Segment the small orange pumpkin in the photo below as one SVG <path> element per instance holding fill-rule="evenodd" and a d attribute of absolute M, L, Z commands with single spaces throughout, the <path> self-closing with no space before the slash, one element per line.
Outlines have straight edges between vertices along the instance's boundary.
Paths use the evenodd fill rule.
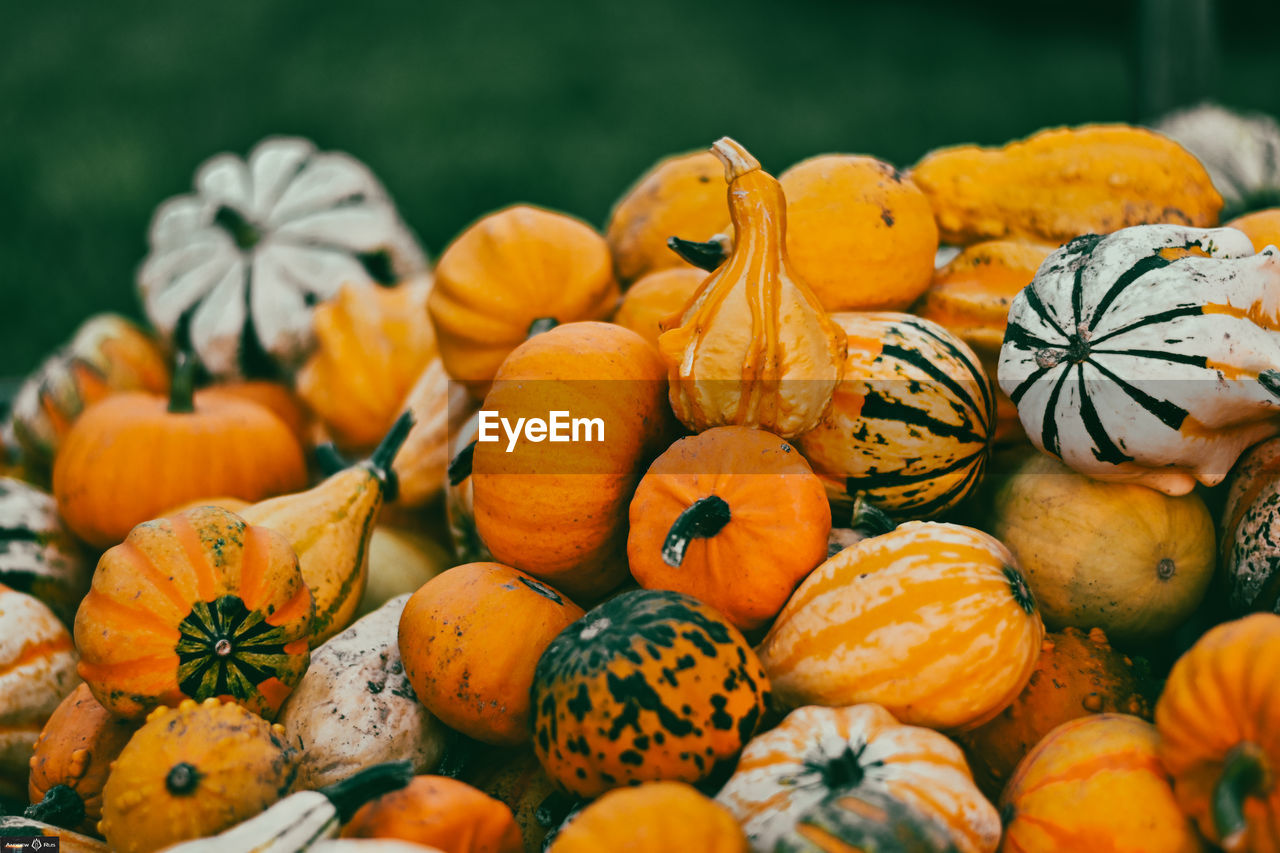
<path fill-rule="evenodd" d="M 520 830 L 509 807 L 467 784 L 445 776 L 417 776 L 405 787 L 387 794 L 361 807 L 344 827 L 341 834 L 343 838 L 375 838 L 398 839 L 437 849 L 443 853 L 523 853 L 524 847 Z"/>
<path fill-rule="evenodd" d="M 1280 207 L 1260 210 L 1241 216 L 1226 223 L 1223 227 L 1235 228 L 1245 233 L 1250 239 L 1256 251 L 1261 253 L 1268 245 L 1280 247 Z"/>
<path fill-rule="evenodd" d="M 666 268 L 648 274 L 634 283 L 625 293 L 612 321 L 641 335 L 656 348 L 658 338 L 661 332 L 660 323 L 683 310 L 706 278 L 706 272 L 696 268 L 683 266 Z"/>
<path fill-rule="evenodd" d="M 704 853 L 746 853 L 749 849 L 746 838 L 730 812 L 685 782 L 659 781 L 610 791 L 591 803 L 558 833 L 548 849 L 548 853 L 595 853 L 604 849 L 617 853 L 666 853 L 682 850 Z"/>
<path fill-rule="evenodd" d="M 243 379 L 218 383 L 209 389 L 256 403 L 268 409 L 285 423 L 305 449 L 312 441 L 314 422 L 304 403 L 294 391 L 281 382 L 257 379 L 253 380 Z"/>

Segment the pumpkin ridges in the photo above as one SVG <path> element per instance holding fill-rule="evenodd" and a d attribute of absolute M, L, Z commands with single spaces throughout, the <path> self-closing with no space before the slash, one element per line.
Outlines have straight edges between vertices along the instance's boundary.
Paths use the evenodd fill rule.
<path fill-rule="evenodd" d="M 185 517 L 179 516 L 169 521 L 175 540 L 183 550 L 186 564 L 191 567 L 196 587 L 195 595 L 201 600 L 210 601 L 223 591 L 215 575 L 215 570 L 194 526 Z M 175 589 L 173 595 L 178 595 Z"/>

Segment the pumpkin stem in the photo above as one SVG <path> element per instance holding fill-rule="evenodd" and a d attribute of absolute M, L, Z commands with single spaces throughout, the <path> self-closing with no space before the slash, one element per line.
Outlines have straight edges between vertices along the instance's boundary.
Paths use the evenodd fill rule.
<path fill-rule="evenodd" d="M 1035 612 L 1036 608 L 1034 597 L 1022 574 L 1016 567 L 1009 565 L 1004 565 L 1003 572 L 1009 584 L 1015 602 L 1028 614 Z"/>
<path fill-rule="evenodd" d="M 828 789 L 840 789 L 856 787 L 861 783 L 865 775 L 865 771 L 861 763 L 862 748 L 856 749 L 848 744 L 842 753 L 819 764 L 805 762 L 811 769 L 816 770 L 821 774 L 823 786 Z"/>
<path fill-rule="evenodd" d="M 85 820 L 85 808 L 83 798 L 72 788 L 64 784 L 58 784 L 49 788 L 42 800 L 27 807 L 22 816 L 67 829 L 73 829 Z"/>
<path fill-rule="evenodd" d="M 449 463 L 447 469 L 448 485 L 457 486 L 471 476 L 472 472 L 474 450 L 477 442 L 473 440 L 462 449 Z"/>
<path fill-rule="evenodd" d="M 412 410 L 406 410 L 399 417 L 369 458 L 363 464 L 381 482 L 384 496 L 387 501 L 394 501 L 398 493 L 398 479 L 392 467 L 395 457 L 414 426 L 415 420 Z"/>
<path fill-rule="evenodd" d="M 694 266 L 709 272 L 714 270 L 724 263 L 728 256 L 728 249 L 724 242 L 718 237 L 714 237 L 710 240 L 703 242 L 687 240 L 676 236 L 668 237 L 667 243 L 668 247 L 684 260 Z"/>
<path fill-rule="evenodd" d="M 745 174 L 761 168 L 759 161 L 745 149 L 742 145 L 731 138 L 726 136 L 714 143 L 711 148 L 712 153 L 724 164 L 726 171 L 726 181 L 731 182 Z"/>
<path fill-rule="evenodd" d="M 1280 397 L 1280 370 L 1268 369 L 1260 372 L 1258 378 L 1264 389 L 1274 396 Z"/>
<path fill-rule="evenodd" d="M 217 210 L 213 218 L 213 222 L 227 232 L 241 251 L 249 251 L 258 243 L 262 236 L 260 230 L 248 220 L 238 211 L 228 205 L 222 205 Z"/>
<path fill-rule="evenodd" d="M 168 773 L 165 780 L 165 786 L 169 793 L 175 796 L 192 795 L 198 788 L 202 775 L 196 767 L 186 762 L 182 762 L 173 766 Z"/>
<path fill-rule="evenodd" d="M 890 516 L 869 500 L 862 494 L 858 494 L 855 498 L 851 516 L 850 528 L 869 538 L 886 534 L 894 530 L 898 525 Z"/>
<path fill-rule="evenodd" d="M 720 496 L 712 494 L 697 500 L 680 514 L 672 525 L 661 550 L 663 560 L 668 566 L 677 567 L 681 565 L 688 547 L 694 538 L 711 538 L 718 534 L 731 520 L 730 506 Z"/>
<path fill-rule="evenodd" d="M 532 321 L 527 331 L 526 339 L 531 338 L 537 335 L 550 330 L 559 324 L 556 318 L 547 316 L 538 318 Z"/>
<path fill-rule="evenodd" d="M 320 472 L 326 477 L 331 476 L 350 467 L 352 463 L 341 454 L 332 442 L 325 442 L 315 447 L 315 459 Z"/>
<path fill-rule="evenodd" d="M 1231 853 L 1244 850 L 1248 826 L 1244 813 L 1244 803 L 1250 796 L 1261 796 L 1269 784 L 1264 751 L 1255 743 L 1246 741 L 1238 744 L 1227 753 L 1222 772 L 1213 790 L 1211 803 L 1214 826 L 1223 848 Z"/>
<path fill-rule="evenodd" d="M 196 375 L 199 365 L 196 359 L 188 351 L 180 350 L 176 355 L 171 381 L 168 408 L 168 413 L 181 414 L 189 414 L 194 412 L 194 391 Z"/>
<path fill-rule="evenodd" d="M 412 761 L 403 760 L 373 765 L 343 780 L 318 790 L 323 795 L 334 805 L 341 823 L 346 823 L 362 805 L 387 793 L 401 789 L 408 785 L 414 776 Z"/>

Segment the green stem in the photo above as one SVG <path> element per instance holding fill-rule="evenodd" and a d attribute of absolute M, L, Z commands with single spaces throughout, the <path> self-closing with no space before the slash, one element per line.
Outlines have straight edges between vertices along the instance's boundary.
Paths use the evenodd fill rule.
<path fill-rule="evenodd" d="M 1262 796 L 1269 784 L 1265 752 L 1255 743 L 1246 741 L 1238 744 L 1227 753 L 1221 775 L 1213 790 L 1211 804 L 1214 826 L 1223 849 L 1231 852 L 1244 850 L 1248 825 L 1244 812 L 1245 801 L 1251 796 Z"/>
<path fill-rule="evenodd" d="M 668 247 L 683 259 L 694 266 L 707 271 L 713 271 L 723 264 L 728 256 L 725 246 L 721 241 L 714 239 L 703 242 L 692 241 L 673 236 L 667 240 Z"/>
<path fill-rule="evenodd" d="M 447 469 L 448 485 L 457 486 L 471 476 L 473 467 L 473 460 L 474 452 L 477 442 L 473 440 L 464 447 L 449 463 Z"/>
<path fill-rule="evenodd" d="M 193 794 L 198 788 L 202 775 L 195 766 L 185 762 L 173 766 L 166 775 L 165 784 L 166 788 L 171 795 L 178 796 L 187 796 Z"/>
<path fill-rule="evenodd" d="M 897 527 L 897 523 L 886 513 L 870 501 L 863 494 L 858 494 L 855 498 L 851 516 L 851 528 L 869 538 L 889 533 Z"/>
<path fill-rule="evenodd" d="M 168 407 L 168 412 L 176 414 L 189 414 L 194 412 L 194 393 L 196 376 L 199 366 L 198 361 L 189 353 L 185 351 L 179 351 L 175 357 L 175 362 L 171 382 Z"/>
<path fill-rule="evenodd" d="M 213 218 L 213 222 L 229 234 L 236 245 L 242 251 L 247 251 L 251 249 L 258 243 L 262 236 L 258 228 L 251 223 L 237 210 L 222 204 L 217 210 Z"/>
<path fill-rule="evenodd" d="M 315 451 L 316 462 L 321 474 L 327 477 L 351 467 L 351 462 L 343 456 L 332 442 L 327 442 L 316 446 Z"/>
<path fill-rule="evenodd" d="M 730 506 L 719 496 L 713 494 L 697 500 L 682 512 L 672 525 L 662 547 L 663 562 L 672 567 L 678 567 L 682 564 L 687 548 L 694 538 L 711 538 L 718 534 L 731 520 Z"/>
<path fill-rule="evenodd" d="M 341 823 L 346 823 L 362 805 L 390 792 L 402 789 L 414 778 L 413 762 L 403 760 L 373 765 L 343 780 L 317 790 L 334 804 Z"/>
<path fill-rule="evenodd" d="M 23 813 L 24 817 L 68 829 L 74 829 L 85 820 L 85 808 L 83 799 L 75 790 L 64 784 L 58 784 L 49 788 L 40 802 L 28 806 Z"/>
<path fill-rule="evenodd" d="M 372 454 L 363 464 L 382 484 L 385 500 L 394 501 L 398 493 L 398 481 L 392 466 L 396 455 L 414 426 L 415 420 L 412 410 L 406 410 L 400 416 Z"/>
<path fill-rule="evenodd" d="M 548 331 L 556 327 L 558 324 L 556 317 L 539 317 L 532 321 L 527 331 L 526 339 L 531 338 L 537 335 Z"/>

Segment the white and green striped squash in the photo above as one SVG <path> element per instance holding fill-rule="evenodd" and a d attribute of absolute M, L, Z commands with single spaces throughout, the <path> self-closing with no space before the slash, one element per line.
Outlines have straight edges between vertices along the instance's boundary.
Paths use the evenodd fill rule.
<path fill-rule="evenodd" d="M 971 349 L 943 326 L 910 314 L 887 312 L 832 313 L 831 317 L 849 337 L 845 376 L 834 395 L 829 418 L 796 442 L 825 484 L 831 501 L 840 510 L 850 509 L 859 495 L 896 519 L 928 519 L 950 509 L 977 487 L 987 463 L 994 413 L 994 396 L 991 384 Z"/>
<path fill-rule="evenodd" d="M 93 570 L 92 562 L 62 522 L 53 496 L 24 481 L 0 476 L 0 585 L 34 596 L 48 606 L 65 625 L 71 626 L 81 599 L 88 591 Z"/>
<path fill-rule="evenodd" d="M 1106 236 L 1081 235 L 1048 256 L 1031 283 L 1013 301 L 998 367 L 999 384 L 1018 407 L 1020 421 L 1034 445 L 1094 479 L 1140 483 L 1174 496 L 1189 492 L 1197 481 L 1210 487 L 1222 481 L 1244 449 L 1280 431 L 1280 289 L 1280 253 L 1273 247 L 1255 255 L 1250 239 L 1236 229 L 1199 229 L 1167 224 L 1126 228 Z"/>

